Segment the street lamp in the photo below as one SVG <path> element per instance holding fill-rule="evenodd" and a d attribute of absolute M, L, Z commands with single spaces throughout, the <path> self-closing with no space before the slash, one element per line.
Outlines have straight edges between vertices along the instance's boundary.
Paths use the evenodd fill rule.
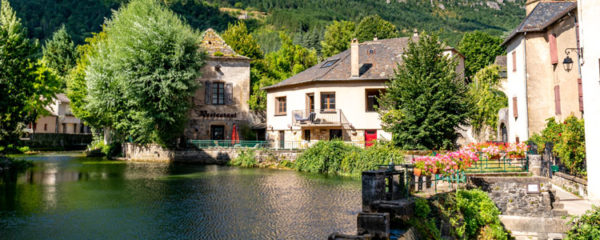
<path fill-rule="evenodd" d="M 581 49 L 577 48 L 566 48 L 565 51 L 566 56 L 563 61 L 563 66 L 565 70 L 565 71 L 569 72 L 572 70 L 574 61 L 573 60 L 569 55 L 572 51 L 575 51 L 579 57 Z"/>
<path fill-rule="evenodd" d="M 566 56 L 566 57 L 563 61 L 563 66 L 565 70 L 565 71 L 570 72 L 572 70 L 573 64 L 574 63 L 572 59 L 568 56 Z"/>

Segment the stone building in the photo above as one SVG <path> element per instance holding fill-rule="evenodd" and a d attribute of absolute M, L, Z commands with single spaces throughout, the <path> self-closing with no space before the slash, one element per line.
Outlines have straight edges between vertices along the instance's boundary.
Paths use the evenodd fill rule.
<path fill-rule="evenodd" d="M 507 81 L 505 87 L 505 92 L 509 100 L 507 113 L 501 113 L 499 126 L 504 124 L 507 129 L 508 141 L 513 142 L 525 141 L 533 134 L 544 130 L 547 118 L 554 117 L 560 122 L 571 115 L 581 118 L 583 109 L 580 74 L 578 69 L 564 63 L 577 58 L 577 52 L 572 50 L 577 47 L 578 41 L 576 15 L 577 17 L 576 3 L 569 1 L 528 0 L 526 6 L 527 15 L 523 21 L 509 36 L 503 43 L 507 50 Z"/>
<path fill-rule="evenodd" d="M 202 75 L 198 80 L 201 86 L 196 92 L 192 100 L 193 104 L 188 123 L 184 132 L 185 138 L 189 140 L 226 140 L 231 139 L 234 125 L 238 133 L 247 129 L 258 131 L 258 139 L 261 135 L 260 128 L 264 129 L 259 118 L 255 117 L 250 111 L 248 103 L 250 92 L 250 59 L 235 53 L 213 29 L 209 29 L 202 34 L 201 46 L 207 53 L 206 63 L 202 69 Z M 240 136 L 241 139 L 249 136 Z"/>
<path fill-rule="evenodd" d="M 267 92 L 267 138 L 275 148 L 304 148 L 317 141 L 321 140 L 340 139 L 351 142 L 359 146 L 369 145 L 371 141 L 381 139 L 391 139 L 391 134 L 383 130 L 376 106 L 378 106 L 377 98 L 386 89 L 386 83 L 394 74 L 397 64 L 401 64 L 404 51 L 410 41 L 419 36 L 368 41 L 359 44 L 357 40 L 352 41 L 350 49 L 328 58 L 314 66 L 277 84 L 264 88 Z M 464 78 L 464 57 L 453 48 L 447 47 L 444 53 L 458 58 L 457 72 Z"/>

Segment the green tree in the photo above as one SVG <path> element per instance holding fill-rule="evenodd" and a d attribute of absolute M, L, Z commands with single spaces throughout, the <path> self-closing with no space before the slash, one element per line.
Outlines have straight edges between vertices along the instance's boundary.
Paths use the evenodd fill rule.
<path fill-rule="evenodd" d="M 114 129 L 117 140 L 129 135 L 134 142 L 143 144 L 153 142 L 168 146 L 175 143 L 175 138 L 181 136 L 190 105 L 190 100 L 194 93 L 197 85 L 195 80 L 199 77 L 201 67 L 204 62 L 204 54 L 198 50 L 198 35 L 176 15 L 156 0 L 133 0 L 117 11 L 105 25 L 106 39 L 92 45 L 94 54 L 90 56 L 85 78 L 88 91 L 85 108 L 96 119 L 107 127 Z"/>
<path fill-rule="evenodd" d="M 239 21 L 235 24 L 229 24 L 228 28 L 222 35 L 223 38 L 232 49 L 237 53 L 244 56 L 248 57 L 252 59 L 263 59 L 263 53 L 258 43 L 253 36 L 249 34 L 246 24 L 242 21 Z"/>
<path fill-rule="evenodd" d="M 467 89 L 464 82 L 455 71 L 457 61 L 443 54 L 443 45 L 439 43 L 439 38 L 435 35 L 428 35 L 424 32 L 416 43 L 410 41 L 403 57 L 404 64 L 399 66 L 394 77 L 388 84 L 388 88 L 383 96 L 380 113 L 383 124 L 385 130 L 393 133 L 393 142 L 404 149 L 450 149 L 455 147 L 455 142 L 459 135 L 456 130 L 459 125 L 467 123 L 469 105 L 466 100 Z"/>
<path fill-rule="evenodd" d="M 89 58 L 96 55 L 95 46 L 98 42 L 106 40 L 106 33 L 103 31 L 99 33 L 94 33 L 92 37 L 85 39 L 86 44 L 78 46 L 77 49 L 79 58 L 77 60 L 76 66 L 70 71 L 66 78 L 67 88 L 66 94 L 70 101 L 70 107 L 74 115 L 85 122 L 88 125 L 98 128 L 102 127 L 101 122 L 90 113 L 86 108 L 87 101 L 86 98 L 88 94 L 86 78 L 86 69 L 89 64 Z"/>
<path fill-rule="evenodd" d="M 38 114 L 44 114 L 44 106 L 48 104 L 55 96 L 57 84 L 56 78 L 40 63 L 34 57 L 38 47 L 37 43 L 29 40 L 26 36 L 26 31 L 7 0 L 1 0 L 0 5 L 0 123 L 0 146 L 16 142 L 24 123 L 35 120 Z"/>
<path fill-rule="evenodd" d="M 77 54 L 74 42 L 73 42 L 64 25 L 58 30 L 54 34 L 52 39 L 48 40 L 43 48 L 43 59 L 48 67 L 55 70 L 59 76 L 64 78 L 76 64 Z"/>
<path fill-rule="evenodd" d="M 493 63 L 497 55 L 503 55 L 505 51 L 501 45 L 503 39 L 491 35 L 485 32 L 478 31 L 474 31 L 465 34 L 459 44 L 458 49 L 465 57 L 465 76 L 470 79 L 480 70 Z"/>
<path fill-rule="evenodd" d="M 347 21 L 335 21 L 327 27 L 325 32 L 324 39 L 321 43 L 322 47 L 322 54 L 324 58 L 329 57 L 344 51 L 349 48 L 352 39 L 357 25 L 353 22 Z"/>
<path fill-rule="evenodd" d="M 499 89 L 500 85 L 499 66 L 495 65 L 491 65 L 480 70 L 476 74 L 473 82 L 469 86 L 469 98 L 473 104 L 472 112 L 470 118 L 470 123 L 476 133 L 480 133 L 488 126 L 494 133 L 496 130 L 498 118 L 498 111 L 508 105 L 508 100 L 505 94 Z"/>
<path fill-rule="evenodd" d="M 278 83 L 316 64 L 317 64 L 317 55 L 315 50 L 310 50 L 305 48 L 300 45 L 294 44 L 289 36 L 281 31 L 280 36 L 282 46 L 278 51 L 267 54 L 264 60 L 254 62 L 251 72 L 252 91 L 249 102 L 250 108 L 256 111 L 262 111 L 266 110 L 266 92 L 261 88 Z"/>
<path fill-rule="evenodd" d="M 399 33 L 395 25 L 383 19 L 378 15 L 371 15 L 363 18 L 357 26 L 355 32 L 355 36 L 360 42 L 373 40 L 376 37 L 380 39 L 395 38 L 399 36 Z"/>

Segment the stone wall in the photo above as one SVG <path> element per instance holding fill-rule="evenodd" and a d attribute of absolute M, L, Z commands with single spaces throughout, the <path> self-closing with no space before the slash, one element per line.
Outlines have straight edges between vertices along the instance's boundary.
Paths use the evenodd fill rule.
<path fill-rule="evenodd" d="M 33 149 L 40 150 L 66 150 L 81 149 L 85 149 L 87 145 L 91 143 L 92 139 L 92 134 L 74 134 L 52 133 L 35 133 L 30 136 L 29 140 L 24 140 L 23 143 Z"/>
<path fill-rule="evenodd" d="M 123 157 L 129 161 L 162 162 L 179 162 L 205 164 L 224 164 L 237 157 L 240 151 L 248 148 L 213 148 L 199 149 L 177 150 L 169 150 L 157 145 L 148 145 L 144 146 L 130 143 L 125 143 L 123 146 Z M 290 161 L 295 161 L 301 151 L 295 150 L 283 150 L 261 149 L 256 149 L 256 155 L 258 162 L 271 162 L 287 160 Z"/>
<path fill-rule="evenodd" d="M 469 179 L 469 184 L 478 187 L 487 192 L 490 197 L 496 204 L 503 215 L 508 215 L 534 217 L 553 217 L 554 213 L 553 208 L 554 196 L 549 179 L 541 177 L 473 177 Z M 533 184 L 538 185 L 539 193 L 534 193 L 528 192 L 528 185 Z"/>
<path fill-rule="evenodd" d="M 552 178 L 551 180 L 552 184 L 556 185 L 568 191 L 581 197 L 587 197 L 587 180 L 570 175 L 565 173 L 560 172 L 556 172 L 552 174 Z"/>

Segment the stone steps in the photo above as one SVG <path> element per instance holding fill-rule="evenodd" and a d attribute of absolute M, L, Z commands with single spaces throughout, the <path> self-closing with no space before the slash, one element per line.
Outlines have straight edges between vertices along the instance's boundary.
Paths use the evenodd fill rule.
<path fill-rule="evenodd" d="M 569 215 L 567 210 L 561 209 L 553 209 L 552 212 L 553 216 L 556 217 L 567 216 Z"/>

